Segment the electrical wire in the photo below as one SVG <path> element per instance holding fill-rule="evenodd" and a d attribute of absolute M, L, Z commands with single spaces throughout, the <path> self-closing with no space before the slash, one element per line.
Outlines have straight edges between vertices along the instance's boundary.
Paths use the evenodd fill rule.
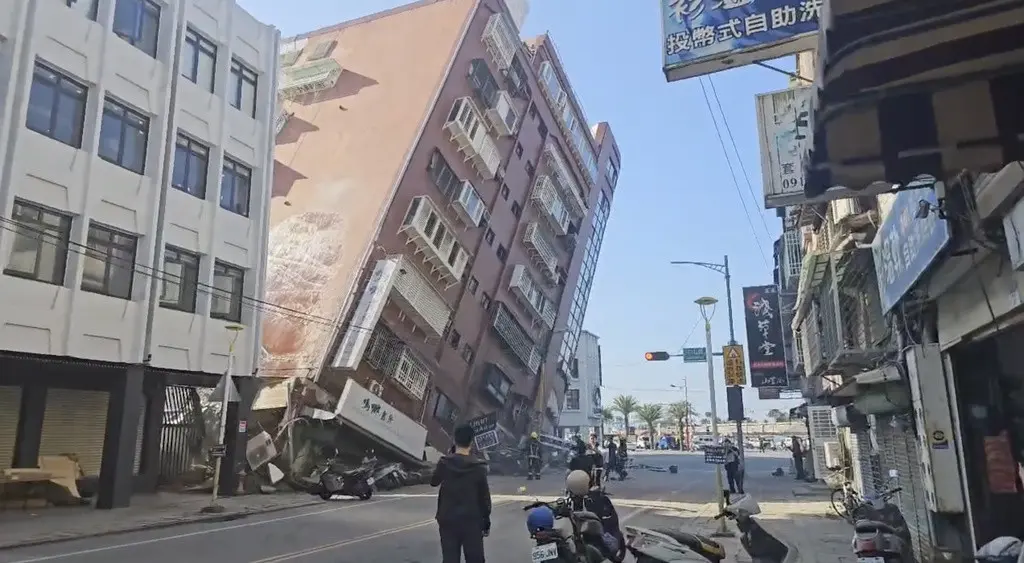
<path fill-rule="evenodd" d="M 771 269 L 766 257 L 748 207 L 747 201 L 741 190 L 735 169 L 725 143 L 717 120 L 715 116 L 703 77 L 702 76 L 699 80 L 703 95 L 714 126 L 715 132 L 724 155 L 729 169 L 733 184 L 739 198 L 749 227 L 753 236 L 761 258 L 766 268 Z"/>

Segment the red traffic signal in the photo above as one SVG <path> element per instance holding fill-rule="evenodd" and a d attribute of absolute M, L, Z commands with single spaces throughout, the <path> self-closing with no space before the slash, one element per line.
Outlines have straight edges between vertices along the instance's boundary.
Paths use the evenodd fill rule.
<path fill-rule="evenodd" d="M 662 351 L 656 351 L 654 352 L 647 352 L 644 356 L 646 361 L 665 361 L 670 358 L 670 354 L 666 352 Z"/>

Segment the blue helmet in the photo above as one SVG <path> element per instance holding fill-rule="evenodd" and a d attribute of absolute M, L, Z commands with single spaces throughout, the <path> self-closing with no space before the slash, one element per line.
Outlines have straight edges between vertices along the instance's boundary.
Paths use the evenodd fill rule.
<path fill-rule="evenodd" d="M 526 523 L 528 531 L 532 534 L 542 530 L 549 530 L 554 528 L 555 516 L 553 511 L 546 506 L 540 506 L 529 511 L 527 516 Z"/>

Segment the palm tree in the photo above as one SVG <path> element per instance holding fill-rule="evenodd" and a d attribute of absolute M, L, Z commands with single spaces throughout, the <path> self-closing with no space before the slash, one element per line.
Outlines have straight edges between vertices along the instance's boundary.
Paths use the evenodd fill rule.
<path fill-rule="evenodd" d="M 686 441 L 686 429 L 689 425 L 689 418 L 691 407 L 687 401 L 681 401 L 669 405 L 667 414 L 676 425 L 679 430 L 680 438 L 680 444 Z"/>
<path fill-rule="evenodd" d="M 619 395 L 612 400 L 612 408 L 623 415 L 627 437 L 629 435 L 630 427 L 630 415 L 637 411 L 639 404 L 638 400 L 634 397 L 630 395 Z"/>
<path fill-rule="evenodd" d="M 604 431 L 607 425 L 614 420 L 615 417 L 612 409 L 608 407 L 604 407 L 601 411 L 602 421 L 602 430 Z"/>
<path fill-rule="evenodd" d="M 637 416 L 647 425 L 649 433 L 648 435 L 651 441 L 651 447 L 653 448 L 656 442 L 655 433 L 655 427 L 658 421 L 663 417 L 662 406 L 658 404 L 643 404 L 636 408 Z"/>

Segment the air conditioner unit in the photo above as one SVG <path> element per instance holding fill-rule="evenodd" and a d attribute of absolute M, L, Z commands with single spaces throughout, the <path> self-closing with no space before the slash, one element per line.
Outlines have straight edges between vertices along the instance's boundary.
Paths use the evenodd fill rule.
<path fill-rule="evenodd" d="M 823 443 L 824 448 L 825 468 L 832 468 L 843 467 L 844 465 L 841 446 L 838 441 L 827 441 Z"/>
<path fill-rule="evenodd" d="M 252 470 L 258 469 L 278 455 L 276 447 L 270 434 L 265 431 L 262 431 L 247 442 L 246 451 L 246 458 L 249 465 Z"/>

